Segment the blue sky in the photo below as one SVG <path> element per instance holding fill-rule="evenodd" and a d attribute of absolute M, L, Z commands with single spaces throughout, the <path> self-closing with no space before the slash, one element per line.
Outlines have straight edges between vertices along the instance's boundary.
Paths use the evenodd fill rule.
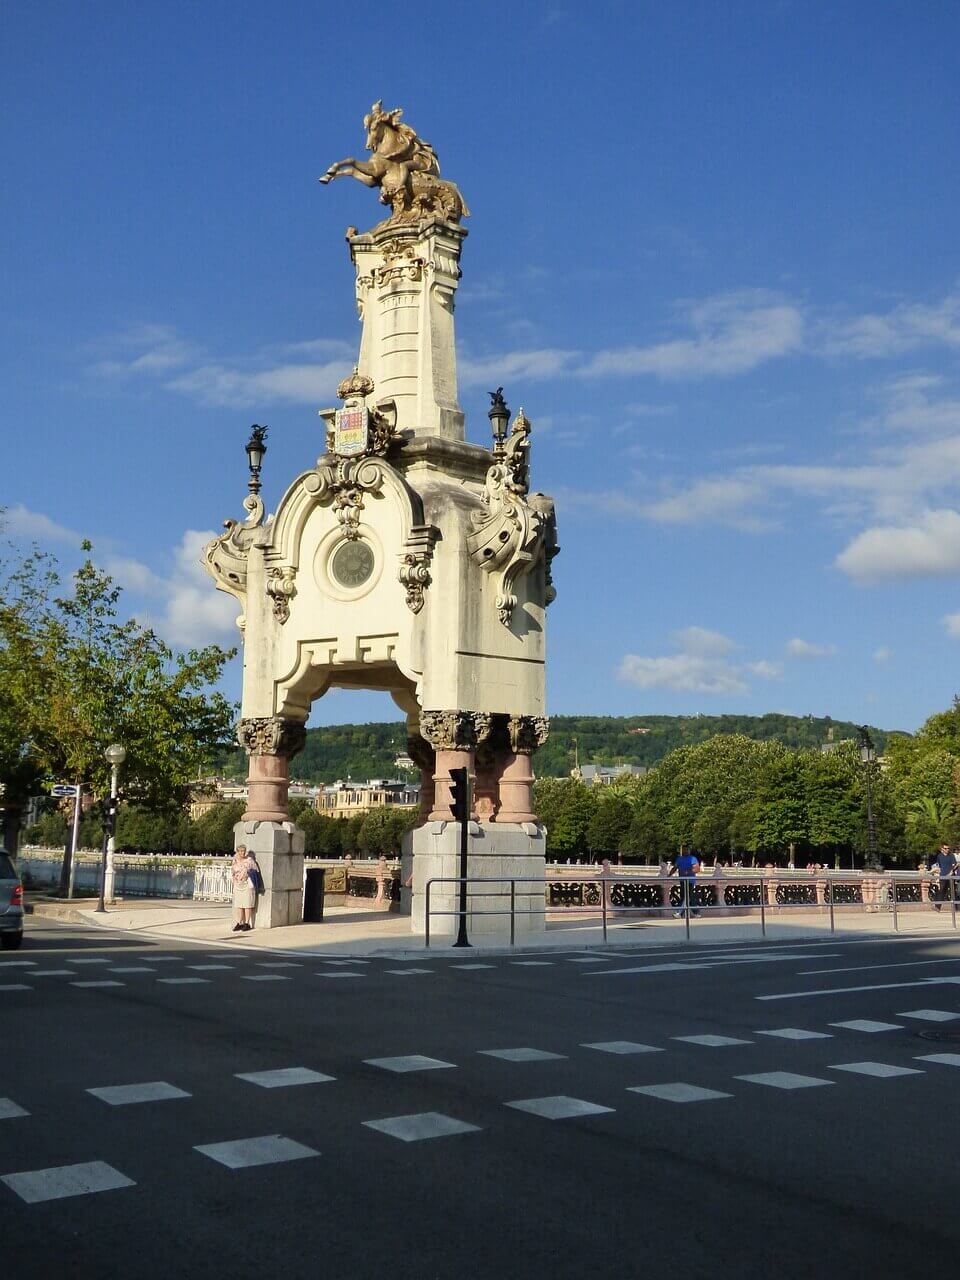
<path fill-rule="evenodd" d="M 79 536 L 89 536 L 128 591 L 128 603 L 176 644 L 234 640 L 232 602 L 213 593 L 195 562 L 204 536 L 241 510 L 249 423 L 270 424 L 264 492 L 270 506 L 322 448 L 316 409 L 329 403 L 359 339 L 344 229 L 379 219 L 375 194 L 348 180 L 323 188 L 315 180 L 334 159 L 363 152 L 362 114 L 381 96 L 431 141 L 472 208 L 457 315 L 462 397 L 470 439 L 487 440 L 486 389 L 501 383 L 534 422 L 534 485 L 557 496 L 562 549 L 550 622 L 549 708 L 555 713 L 811 712 L 912 730 L 960 691 L 960 247 L 957 234 L 960 11 L 953 2 L 740 3 L 435 4 L 386 11 L 320 3 L 7 1 L 0 16 L 0 118 L 4 120 L 0 337 L 4 460 L 0 490 L 16 538 L 38 538 L 72 564 Z M 315 720 L 394 717 L 393 704 L 376 696 L 338 694 L 315 707 Z"/>

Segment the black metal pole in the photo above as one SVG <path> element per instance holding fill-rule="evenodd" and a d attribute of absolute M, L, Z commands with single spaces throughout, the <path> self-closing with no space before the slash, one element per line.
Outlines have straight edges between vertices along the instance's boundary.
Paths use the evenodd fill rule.
<path fill-rule="evenodd" d="M 467 881 L 469 816 L 471 810 L 469 776 L 469 771 L 465 769 L 462 772 L 465 784 L 464 789 L 465 795 L 460 825 L 460 868 L 458 932 L 454 947 L 469 947 L 467 928 Z"/>
<path fill-rule="evenodd" d="M 97 908 L 95 909 L 97 913 L 106 913 L 105 900 L 105 881 L 107 865 L 108 846 L 110 835 L 109 818 L 104 824 L 104 832 L 102 846 L 102 854 L 99 884 L 99 902 Z"/>
<path fill-rule="evenodd" d="M 876 824 L 873 806 L 872 789 L 872 763 L 868 763 L 866 767 L 867 835 L 867 861 L 870 869 L 877 869 L 878 865 Z"/>

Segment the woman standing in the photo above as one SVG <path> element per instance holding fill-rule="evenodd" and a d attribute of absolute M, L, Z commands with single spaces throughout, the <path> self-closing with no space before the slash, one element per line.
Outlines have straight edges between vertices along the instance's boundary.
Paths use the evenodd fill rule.
<path fill-rule="evenodd" d="M 234 932 L 248 931 L 252 930 L 252 921 L 256 900 L 256 889 L 249 873 L 256 868 L 255 859 L 247 854 L 246 846 L 237 846 L 232 863 L 233 895 L 233 903 L 237 919 L 233 929 Z"/>

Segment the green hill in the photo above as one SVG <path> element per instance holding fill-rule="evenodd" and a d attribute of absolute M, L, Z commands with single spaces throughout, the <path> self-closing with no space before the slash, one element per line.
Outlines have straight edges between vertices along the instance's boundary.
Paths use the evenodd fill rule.
<path fill-rule="evenodd" d="M 552 716 L 550 738 L 534 760 L 538 776 L 566 776 L 578 756 L 580 763 L 654 765 L 676 747 L 696 744 L 714 735 L 739 733 L 759 741 L 777 740 L 790 747 L 818 747 L 829 741 L 856 737 L 857 728 L 853 723 L 821 718 L 770 714 L 762 716 L 727 715 L 602 717 L 598 716 Z M 312 783 L 397 776 L 395 759 L 406 752 L 405 721 L 352 725 L 326 726 L 308 729 L 305 749 L 291 761 L 291 778 Z M 218 762 L 219 770 L 230 777 L 245 777 L 246 760 L 239 748 Z M 889 732 L 870 727 L 877 749 L 881 752 Z"/>

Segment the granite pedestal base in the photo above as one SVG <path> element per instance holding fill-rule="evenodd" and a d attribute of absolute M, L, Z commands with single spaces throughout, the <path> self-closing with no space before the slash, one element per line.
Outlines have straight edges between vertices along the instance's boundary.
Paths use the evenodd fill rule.
<path fill-rule="evenodd" d="M 469 938 L 491 943 L 510 944 L 510 878 L 528 879 L 515 885 L 515 940 L 519 942 L 545 932 L 545 841 L 542 828 L 537 824 L 469 824 L 467 875 L 492 881 L 468 886 L 467 926 Z M 422 937 L 426 931 L 426 882 L 460 875 L 460 825 L 452 822 L 431 822 L 411 832 L 404 839 L 401 877 L 404 887 L 401 906 L 411 911 L 411 933 Z M 458 917 L 454 914 L 459 908 L 459 885 L 452 883 L 434 883 L 430 890 L 430 940 L 449 940 L 457 935 Z"/>
<path fill-rule="evenodd" d="M 263 875 L 265 892 L 258 896 L 254 924 L 255 929 L 280 927 L 301 923 L 303 915 L 304 833 L 291 822 L 261 821 L 242 821 L 234 825 L 234 847 L 243 844 L 256 859 Z"/>

